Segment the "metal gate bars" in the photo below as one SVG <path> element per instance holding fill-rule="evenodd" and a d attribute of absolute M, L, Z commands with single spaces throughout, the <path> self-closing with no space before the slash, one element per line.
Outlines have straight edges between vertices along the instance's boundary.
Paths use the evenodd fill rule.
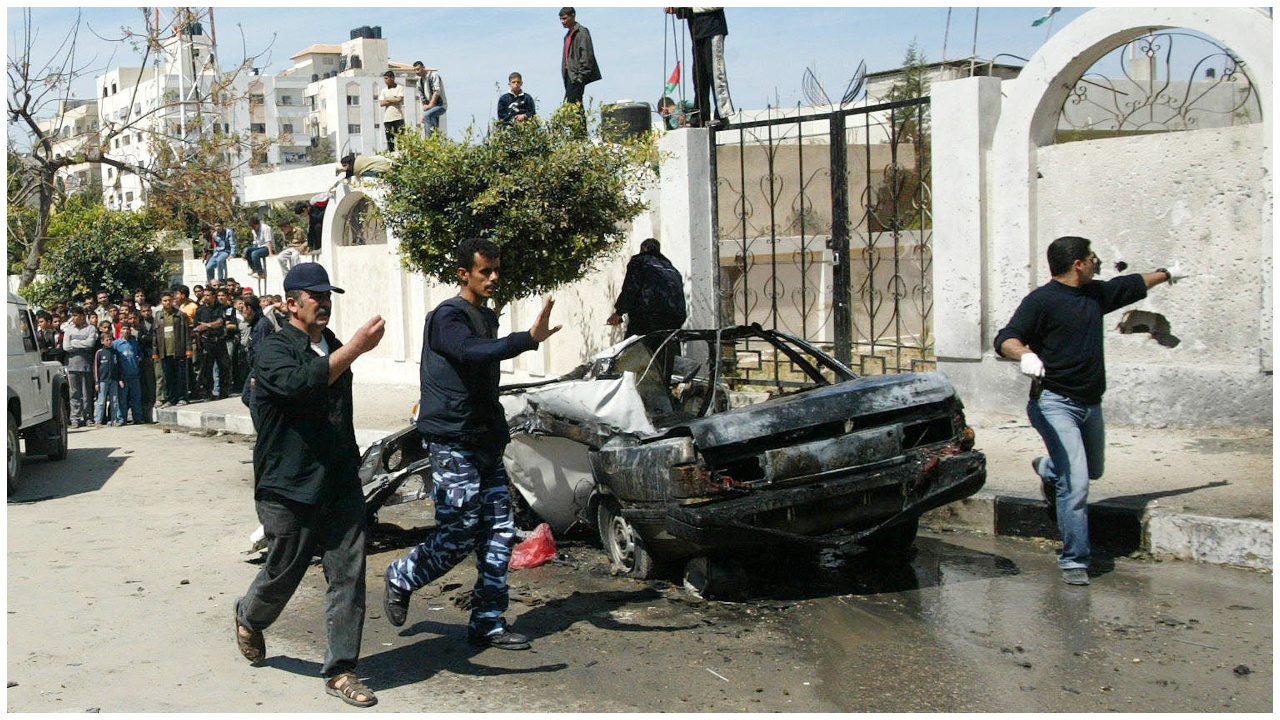
<path fill-rule="evenodd" d="M 798 108 L 784 116 L 738 123 L 712 134 L 713 226 L 718 252 L 718 319 L 721 326 L 753 323 L 792 334 L 831 350 L 838 359 L 864 374 L 926 370 L 936 367 L 932 332 L 929 98 L 922 97 L 858 108 L 821 112 Z"/>

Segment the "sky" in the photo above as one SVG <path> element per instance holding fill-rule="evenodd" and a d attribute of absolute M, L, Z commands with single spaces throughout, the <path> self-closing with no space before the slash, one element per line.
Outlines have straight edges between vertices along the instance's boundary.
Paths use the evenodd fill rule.
<path fill-rule="evenodd" d="M 540 114 L 549 114 L 564 96 L 559 63 L 564 34 L 557 17 L 559 7 L 368 7 L 328 6 L 317 2 L 306 5 L 259 7 L 214 7 L 214 29 L 224 70 L 249 55 L 261 55 L 255 66 L 272 75 L 291 66 L 290 56 L 312 44 L 345 42 L 354 28 L 380 25 L 392 60 L 408 64 L 418 59 L 439 70 L 446 84 L 448 135 L 460 139 L 468 124 L 487 125 L 511 71 L 522 72 L 525 91 L 535 96 Z M 1048 7 L 799 7 L 739 6 L 727 8 L 726 66 L 731 94 L 737 107 L 750 110 L 807 103 L 801 87 L 805 68 L 811 68 L 833 98 L 839 96 L 862 59 L 871 73 L 900 67 L 908 47 L 914 40 L 929 62 L 963 58 L 976 56 L 1017 65 L 1022 61 L 1004 54 L 1030 58 L 1052 32 L 1059 31 L 1088 8 L 1064 8 L 1047 24 L 1031 27 Z M 692 100 L 691 47 L 686 26 L 665 14 L 659 6 L 576 6 L 578 22 L 590 30 L 603 79 L 587 87 L 587 99 L 597 103 L 636 100 L 655 103 L 678 57 L 684 57 L 685 96 Z M 141 65 L 141 57 L 126 44 L 105 39 L 121 37 L 121 27 L 144 28 L 139 7 L 9 7 L 6 14 L 6 55 L 11 60 L 22 46 L 24 12 L 29 9 L 35 30 L 36 60 L 44 62 L 60 50 L 79 13 L 83 23 L 76 44 L 77 64 L 87 70 L 73 86 L 75 97 L 93 98 L 93 78 L 111 68 Z"/>

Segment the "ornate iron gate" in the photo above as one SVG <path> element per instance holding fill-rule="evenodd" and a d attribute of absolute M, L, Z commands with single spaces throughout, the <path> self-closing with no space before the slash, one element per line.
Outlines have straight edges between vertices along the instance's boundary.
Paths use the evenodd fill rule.
<path fill-rule="evenodd" d="M 930 175 L 928 97 L 863 107 L 739 123 L 713 134 L 713 228 L 719 249 L 718 318 L 721 325 L 758 323 L 805 339 L 827 349 L 858 372 L 873 374 L 933 369 L 936 365 L 932 332 Z"/>

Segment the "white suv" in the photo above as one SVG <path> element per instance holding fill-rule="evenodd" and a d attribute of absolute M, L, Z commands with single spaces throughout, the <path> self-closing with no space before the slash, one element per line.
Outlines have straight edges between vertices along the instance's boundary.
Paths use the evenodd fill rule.
<path fill-rule="evenodd" d="M 12 495 L 17 490 L 17 479 L 22 460 L 20 440 L 25 439 L 27 454 L 46 454 L 50 460 L 58 461 L 66 458 L 68 445 L 69 389 L 65 369 L 59 362 L 42 360 L 42 356 L 34 317 L 24 299 L 10 292 L 7 305 L 8 347 L 8 494 Z"/>

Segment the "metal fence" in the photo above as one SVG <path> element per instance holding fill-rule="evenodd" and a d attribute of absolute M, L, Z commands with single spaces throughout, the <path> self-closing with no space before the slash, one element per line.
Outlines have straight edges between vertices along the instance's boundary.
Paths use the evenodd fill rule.
<path fill-rule="evenodd" d="M 753 323 L 795 335 L 823 347 L 857 371 L 868 374 L 928 370 L 937 366 L 933 347 L 931 274 L 932 268 L 928 97 L 864 107 L 817 112 L 798 111 L 789 116 L 738 123 L 713 134 L 713 229 L 719 250 L 718 319 L 721 325 Z"/>

